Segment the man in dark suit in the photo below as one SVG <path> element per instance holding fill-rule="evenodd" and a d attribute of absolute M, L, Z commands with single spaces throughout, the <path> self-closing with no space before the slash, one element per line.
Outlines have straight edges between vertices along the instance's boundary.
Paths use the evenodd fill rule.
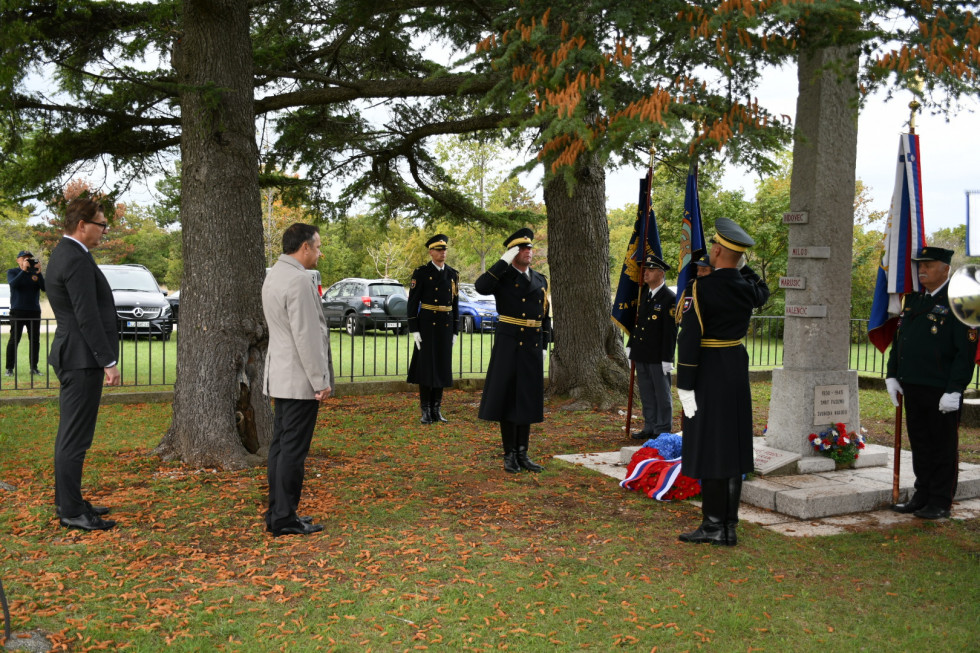
<path fill-rule="evenodd" d="M 530 268 L 533 251 L 533 232 L 525 227 L 505 240 L 503 257 L 475 281 L 477 292 L 495 295 L 499 315 L 491 357 L 488 367 L 478 416 L 484 420 L 499 422 L 504 453 L 504 470 L 516 474 L 522 469 L 539 473 L 543 468 L 528 458 L 530 424 L 543 422 L 543 363 L 546 345 L 551 333 L 548 300 L 548 282 L 544 276 Z"/>
<path fill-rule="evenodd" d="M 963 393 L 972 380 L 978 339 L 977 331 L 956 319 L 951 311 L 948 293 L 948 280 L 953 250 L 928 246 L 914 258 L 921 291 L 906 296 L 887 364 L 886 386 L 893 403 L 898 406 L 897 394 L 903 394 L 906 421 L 915 478 L 914 493 L 907 501 L 893 505 L 892 509 L 900 513 L 911 513 L 922 519 L 948 519 L 957 484 L 958 472 L 958 435 Z"/>
<path fill-rule="evenodd" d="M 411 279 L 408 300 L 408 325 L 414 339 L 415 346 L 406 382 L 419 384 L 422 424 L 449 421 L 441 414 L 441 402 L 444 388 L 453 386 L 452 369 L 452 351 L 458 331 L 458 272 L 445 263 L 448 241 L 448 236 L 438 233 L 425 243 L 432 261 L 415 269 Z"/>
<path fill-rule="evenodd" d="M 59 399 L 60 419 L 55 445 L 55 502 L 61 526 L 89 531 L 110 529 L 115 525 L 114 521 L 101 519 L 110 509 L 92 505 L 82 498 L 81 485 L 84 460 L 93 440 L 103 385 L 119 385 L 117 316 L 110 286 L 89 251 L 98 245 L 108 227 L 101 205 L 94 200 L 78 198 L 68 204 L 64 221 L 64 236 L 53 251 L 48 263 L 47 294 L 58 324 L 48 359 L 61 384 Z"/>
<path fill-rule="evenodd" d="M 670 270 L 670 265 L 651 253 L 644 262 L 643 275 L 644 287 L 639 301 L 637 322 L 630 335 L 627 345 L 628 358 L 635 362 L 638 383 L 643 410 L 644 429 L 631 435 L 635 439 L 647 440 L 671 431 L 672 424 L 671 375 L 676 341 L 677 327 L 674 319 L 675 295 L 665 284 L 665 271 Z"/>

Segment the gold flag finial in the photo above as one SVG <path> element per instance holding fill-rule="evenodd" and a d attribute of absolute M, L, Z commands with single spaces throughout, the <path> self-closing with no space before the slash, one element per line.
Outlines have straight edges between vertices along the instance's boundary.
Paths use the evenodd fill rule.
<path fill-rule="evenodd" d="M 910 134 L 915 134 L 915 123 L 916 113 L 921 106 L 919 102 L 913 99 L 908 106 L 910 110 L 909 131 Z"/>

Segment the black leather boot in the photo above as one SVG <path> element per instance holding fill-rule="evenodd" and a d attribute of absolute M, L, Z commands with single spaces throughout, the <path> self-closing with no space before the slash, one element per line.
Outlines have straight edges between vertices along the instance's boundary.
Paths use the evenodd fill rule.
<path fill-rule="evenodd" d="M 738 476 L 727 479 L 727 506 L 725 524 L 725 537 L 727 546 L 737 546 L 737 536 L 736 529 L 738 522 L 738 514 L 742 484 L 742 478 L 739 474 Z"/>
<path fill-rule="evenodd" d="M 727 479 L 702 479 L 702 507 L 703 519 L 701 524 L 695 531 L 679 534 L 679 541 L 693 543 L 710 543 L 716 545 L 727 545 L 726 536 L 725 521 L 727 497 Z"/>
<path fill-rule="evenodd" d="M 433 423 L 438 422 L 448 423 L 450 421 L 444 417 L 441 413 L 441 402 L 436 402 L 431 405 L 431 419 Z"/>
<path fill-rule="evenodd" d="M 504 453 L 504 470 L 509 473 L 519 473 L 521 468 L 520 467 L 517 458 L 517 451 L 512 450 Z"/>
<path fill-rule="evenodd" d="M 527 455 L 529 444 L 529 440 L 530 424 L 520 424 L 515 426 L 517 447 L 517 461 L 520 467 L 528 471 L 537 473 L 543 470 L 543 467 L 530 460 Z"/>
<path fill-rule="evenodd" d="M 516 457 L 519 467 L 528 471 L 537 473 L 542 471 L 543 467 L 532 461 L 528 457 L 526 447 L 519 447 L 516 454 Z"/>
<path fill-rule="evenodd" d="M 421 405 L 421 417 L 420 424 L 432 424 L 433 421 L 431 413 L 431 408 L 428 403 L 424 402 Z"/>

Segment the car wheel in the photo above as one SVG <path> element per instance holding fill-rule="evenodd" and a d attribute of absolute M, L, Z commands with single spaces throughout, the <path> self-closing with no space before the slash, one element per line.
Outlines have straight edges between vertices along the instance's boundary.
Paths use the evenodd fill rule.
<path fill-rule="evenodd" d="M 464 318 L 464 332 L 468 334 L 474 333 L 475 329 L 475 321 L 473 316 L 467 315 Z"/>
<path fill-rule="evenodd" d="M 359 319 L 355 314 L 348 314 L 345 319 L 345 329 L 348 334 L 352 336 L 355 335 L 359 335 L 363 333 L 364 329 L 363 325 Z"/>

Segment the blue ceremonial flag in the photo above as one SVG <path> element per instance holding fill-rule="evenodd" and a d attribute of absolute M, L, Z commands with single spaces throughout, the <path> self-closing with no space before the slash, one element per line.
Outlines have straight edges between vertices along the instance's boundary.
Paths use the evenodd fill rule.
<path fill-rule="evenodd" d="M 639 291 L 642 284 L 642 264 L 647 254 L 653 254 L 662 259 L 662 251 L 655 214 L 650 203 L 653 173 L 651 168 L 646 177 L 641 177 L 637 216 L 632 235 L 628 245 L 612 309 L 611 319 L 620 329 L 629 334 L 636 322 L 636 314 Z M 640 247 L 639 243 L 645 243 L 645 247 Z"/>
<path fill-rule="evenodd" d="M 697 185 L 698 165 L 695 160 L 690 167 L 686 185 L 680 247 L 680 255 L 677 287 L 679 292 L 683 292 L 691 280 L 696 277 L 693 261 L 700 257 L 705 250 L 705 241 Z M 679 309 L 682 303 L 678 301 Z"/>
<path fill-rule="evenodd" d="M 919 290 L 917 268 L 912 260 L 926 244 L 923 215 L 921 173 L 919 150 L 919 137 L 914 134 L 903 134 L 900 138 L 895 185 L 884 236 L 884 253 L 879 268 L 868 327 L 868 337 L 872 344 L 883 353 L 893 340 L 904 294 Z"/>

